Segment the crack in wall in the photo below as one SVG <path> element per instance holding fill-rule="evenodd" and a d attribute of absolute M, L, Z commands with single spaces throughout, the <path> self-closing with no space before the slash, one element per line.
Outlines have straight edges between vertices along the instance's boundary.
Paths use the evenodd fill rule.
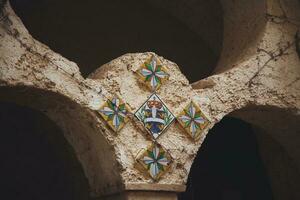
<path fill-rule="evenodd" d="M 258 77 L 261 71 L 272 61 L 277 61 L 279 57 L 287 55 L 290 55 L 286 52 L 297 43 L 296 42 L 295 40 L 292 42 L 287 42 L 285 47 L 276 49 L 276 50 L 272 52 L 273 51 L 268 51 L 264 49 L 258 48 L 257 47 L 257 52 L 261 52 L 266 53 L 269 57 L 269 59 L 260 67 L 259 68 L 255 73 L 249 80 L 249 81 L 245 84 L 249 86 L 247 87 L 252 87 L 254 83 L 254 79 Z"/>

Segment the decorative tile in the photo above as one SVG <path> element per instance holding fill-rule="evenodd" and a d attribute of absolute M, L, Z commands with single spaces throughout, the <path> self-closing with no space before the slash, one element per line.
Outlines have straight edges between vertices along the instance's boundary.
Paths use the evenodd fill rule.
<path fill-rule="evenodd" d="M 142 171 L 148 173 L 152 179 L 157 180 L 166 172 L 170 165 L 172 161 L 172 159 L 168 152 L 165 151 L 160 145 L 155 143 L 150 146 L 140 154 L 137 156 L 136 160 Z"/>
<path fill-rule="evenodd" d="M 143 64 L 139 70 L 137 72 L 142 82 L 144 82 L 153 92 L 157 90 L 161 85 L 162 83 L 168 79 L 169 75 L 167 72 L 166 68 L 163 66 L 162 65 L 158 58 L 157 58 L 153 55 L 152 57 L 145 62 Z"/>
<path fill-rule="evenodd" d="M 130 110 L 128 106 L 118 97 L 113 97 L 115 98 L 109 99 L 104 103 L 99 110 L 100 114 L 110 127 L 112 129 L 116 132 L 117 132 L 122 129 L 122 128 L 129 119 L 128 116 L 128 114 Z"/>
<path fill-rule="evenodd" d="M 174 116 L 169 110 L 166 106 L 156 94 L 155 93 L 150 96 L 142 106 L 136 111 L 135 115 L 144 125 L 146 129 L 152 136 L 155 139 L 160 136 L 167 127 L 172 123 L 175 118 Z"/>
<path fill-rule="evenodd" d="M 201 134 L 204 129 L 209 123 L 208 119 L 205 116 L 202 112 L 199 106 L 192 101 L 191 101 L 182 112 L 178 115 L 177 119 L 179 123 L 194 140 L 198 140 L 199 139 Z"/>

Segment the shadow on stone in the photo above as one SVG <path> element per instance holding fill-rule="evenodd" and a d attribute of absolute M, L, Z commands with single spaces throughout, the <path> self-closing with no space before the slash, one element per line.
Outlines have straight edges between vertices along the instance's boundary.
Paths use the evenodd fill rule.
<path fill-rule="evenodd" d="M 201 39 L 197 33 L 193 31 L 185 24 L 173 16 L 169 14 L 163 9 L 149 5 L 146 1 L 131 0 L 127 1 L 116 0 L 108 1 L 75 1 L 67 0 L 63 1 L 57 0 L 10 0 L 15 11 L 34 38 L 48 45 L 52 49 L 78 64 L 82 73 L 85 77 L 99 67 L 104 64 L 126 53 L 130 53 L 152 51 L 178 64 L 183 72 L 191 82 L 197 81 L 210 75 L 216 66 L 221 49 L 216 53 Z M 213 6 L 219 9 L 213 8 L 203 1 L 203 11 L 207 12 L 206 15 L 207 20 L 203 22 L 203 30 L 207 27 L 213 27 L 217 24 L 217 30 L 213 30 L 214 36 L 216 32 L 221 37 L 214 39 L 218 46 L 222 46 L 223 21 L 222 14 L 222 10 L 220 4 Z M 214 19 L 209 17 L 214 11 Z"/>
<path fill-rule="evenodd" d="M 248 199 L 265 200 L 269 200 L 273 199 L 269 181 L 261 159 L 259 155 L 256 138 L 254 133 L 250 124 L 238 119 L 226 117 L 217 124 L 214 127 L 208 134 L 197 155 L 192 166 L 189 177 L 186 192 L 180 195 L 180 200 L 196 200 L 200 199 L 205 200 L 244 200 Z"/>
<path fill-rule="evenodd" d="M 13 200 L 17 199 L 30 200 L 35 200 L 39 199 L 48 200 L 85 200 L 89 199 L 89 188 L 87 180 L 72 148 L 65 139 L 61 130 L 48 118 L 40 112 L 35 111 L 26 107 L 22 107 L 11 103 L 0 102 L 0 119 L 1 129 L 0 152 L 1 159 L 0 170 L 0 190 L 1 198 Z"/>

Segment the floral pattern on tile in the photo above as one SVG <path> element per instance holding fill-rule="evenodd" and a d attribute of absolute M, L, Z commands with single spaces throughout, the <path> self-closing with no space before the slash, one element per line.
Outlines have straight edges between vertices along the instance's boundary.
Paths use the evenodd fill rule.
<path fill-rule="evenodd" d="M 151 89 L 152 92 L 156 91 L 162 84 L 164 82 L 169 78 L 169 74 L 167 72 L 166 68 L 164 67 L 156 56 L 152 55 L 150 59 L 149 59 L 141 65 L 140 69 L 137 72 L 140 78 L 140 81 L 146 84 L 149 89 Z"/>
<path fill-rule="evenodd" d="M 205 128 L 206 128 L 209 123 L 208 119 L 206 117 L 201 110 L 199 106 L 192 101 L 193 102 L 190 102 L 182 112 L 178 115 L 177 120 L 179 123 L 184 129 L 192 139 L 197 140 L 200 138 L 201 134 Z"/>
<path fill-rule="evenodd" d="M 106 121 L 110 128 L 116 132 L 120 131 L 128 120 L 128 114 L 130 110 L 128 106 L 118 97 L 113 97 L 115 98 L 109 99 L 104 103 L 99 110 L 99 112 L 103 119 Z"/>
<path fill-rule="evenodd" d="M 162 148 L 161 145 L 155 143 L 151 145 L 139 155 L 138 156 L 136 160 L 139 167 L 142 171 L 147 173 L 153 180 L 158 180 L 162 175 L 166 173 L 172 161 L 172 159 L 169 153 Z"/>

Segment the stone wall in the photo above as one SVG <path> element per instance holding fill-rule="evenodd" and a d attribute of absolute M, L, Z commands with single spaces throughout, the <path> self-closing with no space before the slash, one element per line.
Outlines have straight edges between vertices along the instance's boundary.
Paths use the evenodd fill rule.
<path fill-rule="evenodd" d="M 299 168 L 299 151 L 297 147 L 300 143 L 299 130 L 300 94 L 300 65 L 297 50 L 297 40 L 296 33 L 299 28 L 299 2 L 294 0 L 269 0 L 267 1 L 249 1 L 245 4 L 233 3 L 233 1 L 222 1 L 224 16 L 224 36 L 223 48 L 216 74 L 191 84 L 181 72 L 176 64 L 151 52 L 126 54 L 102 66 L 87 78 L 83 78 L 76 63 L 69 61 L 32 37 L 7 3 L 4 12 L 5 18 L 1 21 L 0 32 L 0 72 L 1 99 L 15 102 L 44 111 L 64 131 L 64 135 L 73 147 L 88 179 L 94 196 L 108 195 L 122 192 L 126 190 L 131 191 L 143 190 L 161 192 L 179 192 L 183 191 L 193 159 L 210 128 L 228 114 L 233 114 L 267 131 L 272 137 L 276 138 Z M 99 108 L 108 99 L 117 93 L 135 112 L 151 93 L 137 79 L 136 74 L 140 66 L 151 56 L 157 57 L 170 75 L 169 80 L 156 92 L 176 116 L 192 100 L 199 105 L 211 123 L 206 127 L 198 141 L 194 142 L 181 130 L 176 122 L 172 126 L 157 140 L 171 155 L 173 162 L 169 171 L 161 179 L 154 181 L 143 175 L 135 166 L 135 156 L 151 142 L 133 117 L 121 131 L 116 134 L 108 128 L 105 122 L 99 115 Z M 252 10 L 258 13 L 253 16 Z"/>

